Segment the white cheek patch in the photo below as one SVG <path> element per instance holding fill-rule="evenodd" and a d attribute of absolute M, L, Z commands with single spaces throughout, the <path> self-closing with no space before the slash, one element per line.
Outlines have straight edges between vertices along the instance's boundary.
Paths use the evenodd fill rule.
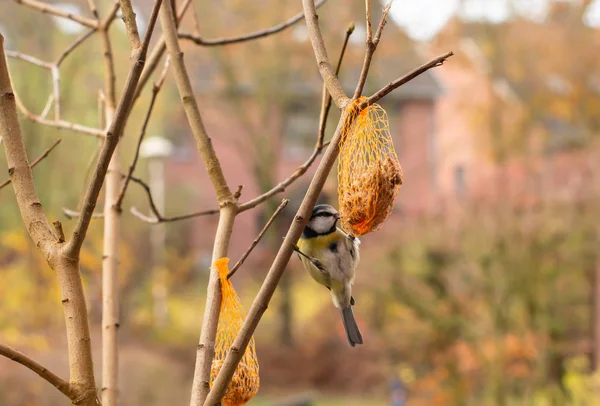
<path fill-rule="evenodd" d="M 317 233 L 324 233 L 328 231 L 332 228 L 332 219 L 328 217 L 322 216 L 320 216 L 315 218 L 313 223 L 314 229 Z"/>

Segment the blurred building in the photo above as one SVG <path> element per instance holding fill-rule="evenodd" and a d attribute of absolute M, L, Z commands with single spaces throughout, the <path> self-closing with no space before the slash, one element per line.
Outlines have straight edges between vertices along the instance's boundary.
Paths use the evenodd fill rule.
<path fill-rule="evenodd" d="M 216 66 L 198 64 L 197 71 L 202 80 L 196 84 L 203 118 L 231 188 L 244 185 L 241 201 L 246 201 L 260 194 L 261 188 L 256 176 L 257 158 L 262 160 L 260 149 L 267 151 L 276 146 L 278 160 L 270 170 L 278 182 L 290 176 L 312 153 L 317 136 L 322 84 L 308 41 L 302 34 L 303 25 L 298 25 L 292 36 L 299 44 L 301 54 L 291 56 L 301 58 L 302 67 L 287 72 L 285 88 L 278 96 L 279 100 L 266 115 L 268 121 L 255 126 L 254 133 L 245 128 L 250 124 L 243 122 L 232 98 L 236 99 L 246 111 L 256 109 L 265 90 L 258 84 L 243 74 L 234 84 L 223 82 L 222 74 Z M 387 96 L 382 104 L 388 113 L 392 135 L 406 178 L 401 194 L 411 198 L 399 198 L 393 217 L 418 216 L 432 210 L 438 189 L 437 182 L 438 145 L 437 104 L 443 89 L 434 71 L 430 71 Z M 180 193 L 182 188 L 189 198 L 185 207 L 177 207 L 178 212 L 186 212 L 216 207 L 213 190 L 183 114 L 176 119 L 181 128 L 171 126 L 168 131 L 176 135 L 176 152 L 168 166 L 169 189 Z M 390 22 L 386 27 L 384 37 L 376 54 L 364 92 L 368 95 L 425 62 L 426 58 L 397 26 Z M 236 221 L 230 255 L 234 258 L 241 255 L 263 224 L 264 206 L 241 214 Z M 357 23 L 356 38 L 349 44 L 340 77 L 347 93 L 352 94 L 361 69 L 364 47 L 364 27 Z M 210 258 L 212 241 L 218 220 L 216 216 L 207 216 L 191 220 L 186 232 L 206 266 Z M 294 183 L 289 190 L 272 198 L 277 202 L 285 196 L 296 200 L 289 205 L 296 206 L 319 162 L 319 157 L 305 175 Z M 325 139 L 331 138 L 339 116 L 334 106 L 331 112 Z M 335 169 L 325 189 L 335 202 Z M 272 133 L 266 138 L 257 139 L 256 128 Z M 259 143 L 259 154 L 254 153 L 252 143 Z M 346 29 L 341 25 L 338 33 Z"/>

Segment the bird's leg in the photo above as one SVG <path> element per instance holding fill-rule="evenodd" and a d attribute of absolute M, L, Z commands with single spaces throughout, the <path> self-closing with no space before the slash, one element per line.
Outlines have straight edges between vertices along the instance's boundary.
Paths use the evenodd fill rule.
<path fill-rule="evenodd" d="M 315 267 L 321 271 L 324 271 L 324 267 L 322 263 L 317 259 L 306 254 L 301 251 L 297 245 L 294 245 L 294 249 L 299 255 L 303 256 L 309 260 Z"/>

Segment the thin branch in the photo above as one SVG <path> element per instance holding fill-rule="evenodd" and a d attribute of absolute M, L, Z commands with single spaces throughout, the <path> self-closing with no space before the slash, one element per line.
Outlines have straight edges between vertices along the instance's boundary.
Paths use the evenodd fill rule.
<path fill-rule="evenodd" d="M 325 134 L 326 125 L 332 102 L 331 97 L 325 85 L 323 85 L 322 96 L 322 102 L 319 126 L 316 148 L 322 148 Z M 346 33 L 336 68 L 336 76 L 339 77 L 342 63 L 350 36 L 351 36 L 355 29 L 355 24 L 352 22 L 346 31 Z"/>
<path fill-rule="evenodd" d="M 365 0 L 366 16 L 366 27 L 367 43 L 368 43 L 372 41 L 372 34 L 371 13 L 371 0 Z"/>
<path fill-rule="evenodd" d="M 69 55 L 80 45 L 94 33 L 96 32 L 97 28 L 93 28 L 88 31 L 84 33 L 79 37 L 58 57 L 54 63 L 56 66 L 60 66 L 67 56 Z"/>
<path fill-rule="evenodd" d="M 40 116 L 41 118 L 45 119 L 47 116 L 52 106 L 54 98 L 54 94 L 50 94 L 47 101 L 45 106 Z"/>
<path fill-rule="evenodd" d="M 161 9 L 160 17 L 166 45 L 172 63 L 175 80 L 184 108 L 189 123 L 199 151 L 216 194 L 220 210 L 219 221 L 216 230 L 211 263 L 215 263 L 218 258 L 226 257 L 237 209 L 237 201 L 233 196 L 224 176 L 221 165 L 214 149 L 210 138 L 205 128 L 191 84 L 189 75 L 186 69 L 177 34 L 176 22 L 171 7 L 165 6 Z M 209 390 L 210 371 L 214 354 L 215 340 L 219 310 L 221 302 L 220 285 L 217 269 L 212 267 L 209 277 L 204 315 L 198 348 L 191 394 L 191 405 L 202 405 Z"/>
<path fill-rule="evenodd" d="M 97 21 L 92 19 L 88 18 L 75 14 L 64 11 L 59 8 L 50 5 L 36 0 L 14 0 L 15 2 L 32 8 L 48 14 L 69 19 L 87 27 L 92 28 L 97 28 Z"/>
<path fill-rule="evenodd" d="M 137 144 L 133 160 L 129 168 L 128 172 L 122 185 L 115 205 L 116 210 L 120 212 L 122 209 L 122 203 L 128 187 L 129 182 L 136 167 L 138 161 L 140 149 L 143 140 L 146 133 L 147 126 L 151 116 L 155 102 L 163 84 L 169 67 L 169 58 L 167 57 L 164 68 L 158 81 L 154 83 L 152 90 L 152 95 L 140 133 Z M 151 198 L 150 193 L 148 193 L 150 200 Z"/>
<path fill-rule="evenodd" d="M 0 343 L 0 355 L 7 357 L 7 358 L 24 366 L 34 372 L 42 378 L 52 385 L 71 400 L 77 399 L 79 395 L 78 390 L 70 385 L 69 382 L 63 379 L 24 354 L 10 347 Z"/>
<path fill-rule="evenodd" d="M 235 265 L 231 269 L 227 276 L 229 280 L 244 262 L 250 254 L 260 241 L 263 236 L 272 224 L 276 218 L 287 205 L 289 201 L 288 199 L 283 199 L 282 201 L 268 221 L 250 246 L 244 253 Z"/>
<path fill-rule="evenodd" d="M 295 24 L 304 18 L 304 12 L 300 12 L 288 20 L 269 28 L 257 31 L 247 34 L 239 36 L 226 38 L 205 39 L 197 35 L 186 33 L 179 33 L 179 38 L 189 40 L 201 46 L 220 46 L 240 43 L 265 37 L 278 33 Z M 316 2 L 315 7 L 317 8 L 326 3 L 327 0 L 320 0 Z"/>
<path fill-rule="evenodd" d="M 157 224 L 167 222 L 174 222 L 208 215 L 212 215 L 220 213 L 218 209 L 214 209 L 203 211 L 191 213 L 184 215 L 169 217 L 159 216 L 161 217 L 150 217 L 142 213 L 135 207 L 131 207 L 130 211 L 133 215 L 137 217 L 141 220 L 148 223 L 153 224 Z"/>
<path fill-rule="evenodd" d="M 364 61 L 360 76 L 353 97 L 355 99 L 361 96 L 368 74 L 372 62 L 372 58 L 380 41 L 383 29 L 387 21 L 387 17 L 391 8 L 392 2 L 394 0 L 391 0 L 383 10 L 381 18 L 374 39 L 372 35 L 372 29 L 370 19 L 370 0 L 366 0 L 366 11 L 367 31 L 366 48 Z"/>
<path fill-rule="evenodd" d="M 156 68 L 166 49 L 166 45 L 164 35 L 158 40 L 147 61 L 146 65 L 139 82 L 134 99 L 134 103 L 139 97 L 143 89 Z M 176 26 L 178 26 L 193 0 L 186 0 L 177 14 Z"/>
<path fill-rule="evenodd" d="M 30 168 L 33 168 L 44 159 L 48 156 L 53 149 L 58 146 L 62 139 L 58 139 L 48 148 L 36 159 L 30 164 Z M 1 189 L 11 183 L 11 179 L 7 179 L 7 180 L 0 184 L 0 189 Z"/>
<path fill-rule="evenodd" d="M 64 215 L 69 219 L 78 218 L 81 214 L 80 212 L 64 207 L 62 209 Z M 104 218 L 104 214 L 102 213 L 95 213 L 92 215 L 92 219 L 99 219 Z"/>
<path fill-rule="evenodd" d="M 135 51 L 123 94 L 116 111 L 115 116 L 107 132 L 106 136 L 91 183 L 85 195 L 82 213 L 73 232 L 72 238 L 67 245 L 67 251 L 73 258 L 79 252 L 87 231 L 108 167 L 110 160 L 122 133 L 132 104 L 136 87 L 143 69 L 149 43 L 156 21 L 162 0 L 156 0 L 152 12 L 145 37 L 140 49 Z"/>
<path fill-rule="evenodd" d="M 60 93 L 61 95 L 60 88 L 60 74 L 58 66 L 54 65 L 51 69 L 52 80 L 53 84 L 54 106 L 55 117 L 55 121 L 61 121 L 61 100 Z"/>
<path fill-rule="evenodd" d="M 90 9 L 90 10 L 96 19 L 99 19 L 99 15 L 94 0 L 88 0 L 88 5 Z"/>
<path fill-rule="evenodd" d="M 118 11 L 120 8 L 120 1 L 116 0 L 112 8 L 101 23 L 101 27 L 102 26 L 107 30 L 115 19 Z"/>
<path fill-rule="evenodd" d="M 15 101 L 17 106 L 23 115 L 28 119 L 39 124 L 43 125 L 72 131 L 101 138 L 105 137 L 104 131 L 99 129 L 89 127 L 65 121 L 66 120 L 50 120 L 38 115 L 34 114 L 28 110 L 26 108 L 16 93 L 14 93 Z"/>
<path fill-rule="evenodd" d="M 97 405 L 87 312 L 77 255 L 68 258 L 63 250 L 64 246 L 57 237 L 45 214 L 43 207 L 36 192 L 31 169 L 29 165 L 18 120 L 15 96 L 12 90 L 3 47 L 3 38 L 0 34 L 0 137 L 3 137 L 9 170 L 16 198 L 25 227 L 37 248 L 55 272 L 60 287 L 65 324 L 69 359 L 70 374 L 69 381 L 78 391 L 77 398 L 72 399 L 72 403 L 87 406 Z"/>
<path fill-rule="evenodd" d="M 340 109 L 345 107 L 348 103 L 350 99 L 345 94 L 329 60 L 320 28 L 318 24 L 318 17 L 316 11 L 314 0 L 302 0 L 308 32 L 312 45 L 320 73 L 331 96 L 334 102 Z"/>
<path fill-rule="evenodd" d="M 253 208 L 279 193 L 284 192 L 288 186 L 305 173 L 315 160 L 322 150 L 325 147 L 330 144 L 324 143 L 322 148 L 316 148 L 306 162 L 296 169 L 293 174 L 281 182 L 265 193 L 251 200 L 239 205 L 238 212 L 242 212 Z"/>
<path fill-rule="evenodd" d="M 5 54 L 9 57 L 22 60 L 29 63 L 49 70 L 53 68 L 54 64 L 41 60 L 40 59 L 30 55 L 24 54 L 20 52 L 9 50 L 5 50 Z"/>
<path fill-rule="evenodd" d="M 140 39 L 136 22 L 136 14 L 133 9 L 131 2 L 131 0 L 120 0 L 122 14 L 122 18 L 127 30 L 128 36 L 130 42 L 130 46 L 132 50 L 138 50 L 141 46 Z"/>
<path fill-rule="evenodd" d="M 194 3 L 191 4 L 192 8 L 192 12 L 191 12 L 194 31 L 194 35 L 198 37 L 200 37 L 200 26 L 198 18 L 196 9 Z M 180 37 L 181 39 L 181 33 L 179 33 Z"/>
<path fill-rule="evenodd" d="M 365 100 L 358 108 L 363 109 L 367 106 L 375 103 L 397 88 L 410 81 L 429 70 L 438 66 L 442 66 L 447 59 L 455 54 L 451 51 L 435 58 L 429 62 L 419 67 L 390 83 Z"/>

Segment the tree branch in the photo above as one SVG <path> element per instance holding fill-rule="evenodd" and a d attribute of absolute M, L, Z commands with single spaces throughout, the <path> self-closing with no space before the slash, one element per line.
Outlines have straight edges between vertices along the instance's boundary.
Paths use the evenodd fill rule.
<path fill-rule="evenodd" d="M 69 55 L 80 45 L 94 33 L 96 32 L 97 28 L 93 28 L 88 31 L 76 39 L 73 44 L 72 44 L 58 57 L 53 65 L 60 66 L 67 56 Z"/>
<path fill-rule="evenodd" d="M 288 20 L 269 28 L 257 31 L 247 34 L 239 36 L 226 38 L 205 39 L 197 35 L 186 33 L 179 33 L 179 38 L 190 40 L 198 45 L 207 47 L 214 46 L 220 46 L 240 43 L 265 37 L 278 33 L 295 24 L 304 18 L 304 12 L 300 12 Z M 316 2 L 315 9 L 326 3 L 327 0 L 320 0 Z"/>
<path fill-rule="evenodd" d="M 137 144 L 133 160 L 129 168 L 128 172 L 122 185 L 115 205 L 116 210 L 120 212 L 122 209 L 122 203 L 126 193 L 130 179 L 136 167 L 142 142 L 146 133 L 147 126 L 149 122 L 157 96 L 161 89 L 169 67 L 169 58 L 167 57 L 164 68 L 158 81 L 154 83 L 152 90 L 152 95 L 140 133 Z M 150 193 L 148 189 L 149 200 L 151 198 Z M 154 205 L 153 201 L 151 205 Z"/>
<path fill-rule="evenodd" d="M 102 130 L 73 123 L 62 120 L 50 120 L 34 114 L 28 110 L 26 108 L 16 93 L 14 95 L 16 104 L 23 115 L 28 119 L 39 124 L 47 126 L 76 132 L 101 138 L 105 137 L 104 131 Z"/>
<path fill-rule="evenodd" d="M 15 101 L 15 95 L 12 90 L 4 49 L 4 38 L 0 33 L 0 137 L 3 141 L 6 153 L 9 175 L 12 182 L 20 212 L 26 227 L 36 245 L 45 256 L 49 256 L 57 242 L 43 209 L 36 192 L 31 169 L 29 164 L 20 130 Z"/>
<path fill-rule="evenodd" d="M 220 163 L 204 126 L 192 88 L 178 40 L 176 24 L 171 7 L 163 5 L 160 16 L 162 27 L 168 52 L 170 56 L 177 87 L 183 103 L 186 114 L 200 154 L 203 160 L 217 196 L 220 209 L 220 214 L 213 249 L 213 265 L 217 258 L 227 257 L 227 251 L 237 209 L 237 201 L 233 196 L 225 180 Z M 209 389 L 210 370 L 214 353 L 216 330 L 221 299 L 219 278 L 217 270 L 213 267 L 210 272 L 203 323 L 197 354 L 196 365 L 192 387 L 191 405 L 201 405 Z"/>
<path fill-rule="evenodd" d="M 71 400 L 77 399 L 79 395 L 78 391 L 73 387 L 69 383 L 52 372 L 45 367 L 35 361 L 24 354 L 10 347 L 0 343 L 0 354 L 15 362 L 19 363 L 34 372 L 42 378 L 52 385 Z"/>
<path fill-rule="evenodd" d="M 79 253 L 89 225 L 108 167 L 110 160 L 122 133 L 133 101 L 134 93 L 144 65 L 149 43 L 156 21 L 162 0 L 156 0 L 152 12 L 144 40 L 140 48 L 134 51 L 134 55 L 124 90 L 113 120 L 107 132 L 92 180 L 85 195 L 82 213 L 73 232 L 72 238 L 67 245 L 68 256 L 75 257 Z"/>
<path fill-rule="evenodd" d="M 61 139 L 58 139 L 49 147 L 36 159 L 30 164 L 30 168 L 33 168 L 50 154 L 50 153 L 61 141 Z M 1 189 L 11 183 L 11 179 L 10 178 L 0 184 L 0 189 Z"/>
<path fill-rule="evenodd" d="M 54 16 L 66 18 L 76 22 L 87 27 L 92 28 L 97 28 L 97 21 L 92 19 L 91 19 L 64 11 L 58 8 L 42 2 L 35 0 L 14 0 L 15 2 Z"/>
<path fill-rule="evenodd" d="M 141 47 L 140 39 L 136 22 L 136 15 L 134 11 L 130 0 L 120 0 L 123 21 L 126 27 L 131 49 L 136 50 Z"/>
<path fill-rule="evenodd" d="M 410 81 L 429 70 L 430 69 L 443 65 L 447 59 L 454 55 L 454 52 L 450 51 L 417 68 L 396 80 L 390 83 L 375 93 L 362 103 L 359 105 L 359 109 L 363 109 L 367 106 L 376 103 L 385 96 L 397 88 Z"/>
<path fill-rule="evenodd" d="M 319 126 L 317 143 L 316 146 L 317 149 L 322 149 L 327 121 L 332 102 L 331 97 L 324 83 L 322 93 L 322 102 Z M 346 31 L 346 33 L 336 68 L 336 76 L 339 77 L 342 63 L 350 36 L 351 36 L 355 29 L 355 24 L 352 22 Z"/>
<path fill-rule="evenodd" d="M 256 246 L 260 241 L 263 236 L 272 224 L 276 218 L 287 205 L 289 201 L 288 199 L 283 199 L 282 201 L 268 221 L 250 246 L 244 253 L 235 265 L 231 269 L 227 276 L 227 279 L 230 279 L 235 273 L 247 258 Z"/>
<path fill-rule="evenodd" d="M 134 102 L 138 99 L 141 94 L 141 92 L 150 78 L 150 77 L 156 68 L 166 49 L 166 45 L 164 35 L 159 38 L 149 57 L 137 87 Z M 191 0 L 185 0 L 180 10 L 177 14 L 177 19 L 176 24 L 178 27 L 187 10 L 192 2 Z"/>
<path fill-rule="evenodd" d="M 322 35 L 318 23 L 318 18 L 316 11 L 314 0 L 302 0 L 308 32 L 314 52 L 320 73 L 331 96 L 334 102 L 340 109 L 345 107 L 350 100 L 345 94 L 329 60 Z"/>
<path fill-rule="evenodd" d="M 392 5 L 393 0 L 391 0 L 383 10 L 381 18 L 374 39 L 372 35 L 372 29 L 370 19 L 370 0 L 365 0 L 366 4 L 367 35 L 365 56 L 361 72 L 358 83 L 353 96 L 353 100 L 361 96 L 368 74 L 370 66 L 371 66 L 372 58 L 380 41 L 383 29 L 387 21 L 387 17 Z"/>

